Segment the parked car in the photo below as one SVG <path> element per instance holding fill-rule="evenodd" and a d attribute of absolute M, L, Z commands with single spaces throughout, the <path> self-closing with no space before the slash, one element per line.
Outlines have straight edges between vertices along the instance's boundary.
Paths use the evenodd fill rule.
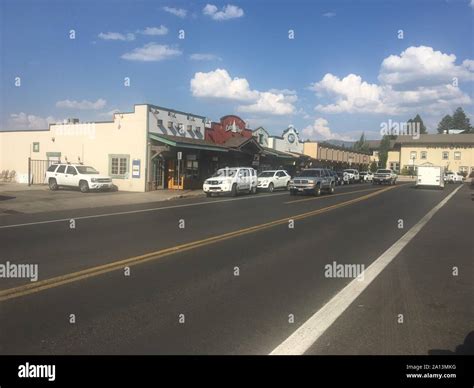
<path fill-rule="evenodd" d="M 235 167 L 231 168 L 226 168 L 220 169 L 211 177 L 205 180 L 203 186 L 203 190 L 209 198 L 213 194 L 228 194 L 235 196 L 242 192 L 252 193 L 252 194 L 256 193 L 257 187 L 257 174 L 255 169 L 248 167 Z"/>
<path fill-rule="evenodd" d="M 333 177 L 334 177 L 336 186 L 341 185 L 343 184 L 343 180 L 342 175 L 339 175 L 336 171 L 332 170 L 328 170 Z"/>
<path fill-rule="evenodd" d="M 343 171 L 336 171 L 336 173 L 338 176 L 340 180 L 340 185 L 349 184 L 349 175 Z"/>
<path fill-rule="evenodd" d="M 91 190 L 97 190 L 112 189 L 113 187 L 112 179 L 106 175 L 102 175 L 96 170 L 93 167 L 80 164 L 74 164 L 60 163 L 51 165 L 46 172 L 45 177 L 45 181 L 49 186 L 50 190 L 56 190 L 61 187 L 75 187 L 79 188 L 81 192 L 85 193 Z"/>
<path fill-rule="evenodd" d="M 329 193 L 334 193 L 336 184 L 334 176 L 327 169 L 319 168 L 304 169 L 291 180 L 289 185 L 290 195 L 295 195 L 298 193 L 305 193 L 320 196 L 322 191 L 326 191 Z"/>
<path fill-rule="evenodd" d="M 283 189 L 287 190 L 288 188 L 291 177 L 285 170 L 270 170 L 266 171 L 262 171 L 258 176 L 258 180 L 257 189 L 269 190 L 269 192 L 273 192 L 276 189 Z"/>
<path fill-rule="evenodd" d="M 364 171 L 359 173 L 360 181 L 361 182 L 371 182 L 373 180 L 373 176 L 372 172 L 368 171 Z"/>
<path fill-rule="evenodd" d="M 349 181 L 349 183 L 354 183 L 359 182 L 360 178 L 359 177 L 359 171 L 355 169 L 345 169 L 344 172 L 348 175 Z"/>
<path fill-rule="evenodd" d="M 463 183 L 464 179 L 465 179 L 464 176 L 459 173 L 449 171 L 445 173 L 445 181 L 449 183 Z"/>
<path fill-rule="evenodd" d="M 393 170 L 389 169 L 378 169 L 374 175 L 372 181 L 374 185 L 377 184 L 396 184 L 397 176 L 397 175 Z"/>

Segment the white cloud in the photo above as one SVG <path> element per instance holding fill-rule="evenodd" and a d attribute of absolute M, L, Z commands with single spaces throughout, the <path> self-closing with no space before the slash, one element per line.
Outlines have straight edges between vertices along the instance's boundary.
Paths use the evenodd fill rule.
<path fill-rule="evenodd" d="M 469 5 L 470 5 L 471 8 L 474 8 L 474 0 L 471 0 Z"/>
<path fill-rule="evenodd" d="M 198 61 L 213 61 L 217 60 L 220 61 L 223 59 L 218 56 L 214 54 L 204 53 L 194 53 L 189 56 L 189 57 L 191 60 Z"/>
<path fill-rule="evenodd" d="M 207 4 L 203 9 L 203 14 L 209 16 L 214 20 L 218 21 L 222 21 L 237 18 L 244 16 L 244 12 L 243 9 L 238 7 L 234 5 L 228 5 L 224 6 L 220 11 L 217 6 L 211 4 Z"/>
<path fill-rule="evenodd" d="M 465 60 L 461 66 L 455 65 L 456 57 L 454 54 L 445 54 L 430 47 L 422 46 L 415 47 L 411 46 L 399 55 L 391 55 L 383 60 L 378 78 L 381 83 L 399 87 L 402 87 L 407 84 L 411 86 L 416 85 L 438 85 L 442 83 L 452 83 L 454 76 L 461 80 L 474 80 L 474 75 L 471 60 Z"/>
<path fill-rule="evenodd" d="M 340 140 L 349 141 L 353 140 L 351 137 L 343 135 L 337 133 L 333 133 L 329 127 L 329 124 L 327 120 L 323 118 L 317 118 L 312 125 L 306 126 L 302 131 L 303 138 L 307 138 L 313 140 Z"/>
<path fill-rule="evenodd" d="M 191 91 L 194 97 L 200 97 L 221 98 L 240 101 L 247 101 L 256 100 L 259 95 L 259 91 L 251 90 L 248 81 L 244 78 L 236 78 L 232 79 L 226 69 L 217 69 L 208 73 L 198 72 L 196 73 L 191 81 Z"/>
<path fill-rule="evenodd" d="M 143 30 L 139 32 L 144 35 L 155 36 L 160 36 L 165 35 L 168 33 L 168 29 L 166 26 L 162 25 L 159 26 L 161 27 L 147 27 Z"/>
<path fill-rule="evenodd" d="M 263 92 L 251 89 L 248 81 L 244 78 L 231 78 L 226 69 L 217 69 L 207 73 L 199 72 L 195 74 L 190 83 L 192 95 L 196 97 L 200 97 L 238 101 L 246 104 L 238 106 L 237 110 L 243 112 L 258 113 L 262 113 L 274 115 L 280 115 L 291 114 L 295 112 L 294 104 L 298 97 L 294 94 L 275 93 L 271 91 Z"/>
<path fill-rule="evenodd" d="M 50 116 L 46 117 L 42 117 L 22 112 L 11 114 L 8 123 L 8 129 L 45 129 L 49 128 L 49 124 L 52 123 L 59 122 L 54 117 Z"/>
<path fill-rule="evenodd" d="M 176 16 L 181 18 L 185 18 L 187 14 L 187 10 L 181 8 L 177 8 L 165 6 L 164 8 L 163 6 L 163 10 Z"/>
<path fill-rule="evenodd" d="M 96 110 L 104 108 L 106 104 L 106 100 L 99 98 L 96 102 L 86 100 L 78 101 L 68 99 L 59 101 L 56 102 L 56 107 L 61 108 L 75 109 L 84 110 Z"/>
<path fill-rule="evenodd" d="M 167 45 L 162 45 L 154 43 L 149 43 L 142 47 L 136 48 L 130 52 L 126 53 L 121 56 L 122 58 L 127 60 L 148 62 L 155 61 L 159 61 L 175 57 L 180 55 L 183 53 L 179 49 L 170 47 Z"/>
<path fill-rule="evenodd" d="M 269 92 L 259 92 L 259 96 L 256 102 L 252 104 L 248 105 L 242 105 L 238 107 L 238 110 L 242 112 L 255 113 L 262 113 L 278 115 L 287 115 L 295 113 L 295 108 L 293 104 L 297 100 L 296 96 L 285 95 L 280 93 L 281 94 L 276 94 Z"/>
<path fill-rule="evenodd" d="M 383 60 L 379 75 L 380 84 L 366 82 L 358 75 L 350 74 L 342 79 L 328 72 L 319 82 L 312 84 L 310 88 L 316 92 L 318 97 L 327 97 L 331 102 L 327 104 L 319 104 L 314 108 L 318 111 L 329 113 L 374 113 L 395 114 L 410 113 L 418 110 L 430 113 L 435 113 L 441 110 L 450 110 L 455 106 L 472 104 L 471 98 L 458 87 L 453 81 L 455 77 L 459 80 L 474 80 L 474 61 L 468 59 L 463 61 L 461 65 L 455 65 L 456 56 L 444 54 L 429 47 L 420 46 L 407 48 L 400 56 L 392 55 Z"/>
<path fill-rule="evenodd" d="M 98 34 L 98 38 L 105 40 L 112 40 L 127 41 L 131 41 L 135 40 L 135 34 L 131 33 L 124 34 L 116 32 L 112 32 L 102 33 L 102 32 Z"/>
<path fill-rule="evenodd" d="M 323 14 L 324 17 L 331 18 L 336 16 L 336 13 L 334 12 L 327 12 Z"/>

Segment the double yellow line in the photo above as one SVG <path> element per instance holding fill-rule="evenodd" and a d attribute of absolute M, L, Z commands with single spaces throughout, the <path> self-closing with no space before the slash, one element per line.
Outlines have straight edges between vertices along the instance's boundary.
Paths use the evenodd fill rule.
<path fill-rule="evenodd" d="M 20 286 L 0 291 L 0 301 L 4 301 L 39 292 L 45 290 L 81 280 L 89 278 L 135 265 L 144 263 L 178 253 L 184 252 L 204 246 L 266 229 L 284 224 L 288 224 L 289 220 L 299 220 L 327 212 L 365 200 L 400 186 L 391 186 L 372 193 L 334 205 L 289 217 L 254 226 L 200 240 L 179 245 L 146 254 L 125 259 L 75 272 Z"/>

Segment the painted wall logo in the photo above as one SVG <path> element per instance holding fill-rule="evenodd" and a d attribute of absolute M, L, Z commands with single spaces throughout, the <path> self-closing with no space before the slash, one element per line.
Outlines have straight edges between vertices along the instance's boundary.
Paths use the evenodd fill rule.
<path fill-rule="evenodd" d="M 364 274 L 365 266 L 362 264 L 337 264 L 335 260 L 330 264 L 326 264 L 324 268 L 325 268 L 325 278 L 355 278 L 360 281 L 364 280 Z"/>
<path fill-rule="evenodd" d="M 31 282 L 36 282 L 38 279 L 38 264 L 16 264 L 6 261 L 6 264 L 0 263 L 0 278 L 29 278 Z"/>
<path fill-rule="evenodd" d="M 421 126 L 419 122 L 399 122 L 393 121 L 390 119 L 386 122 L 382 122 L 380 125 L 380 134 L 383 136 L 388 135 L 393 136 L 406 135 L 410 136 L 414 139 L 419 139 L 421 131 Z"/>
<path fill-rule="evenodd" d="M 18 370 L 18 378 L 46 378 L 50 381 L 55 381 L 55 365 L 37 365 L 31 364 L 27 363 L 23 365 L 19 365 Z"/>

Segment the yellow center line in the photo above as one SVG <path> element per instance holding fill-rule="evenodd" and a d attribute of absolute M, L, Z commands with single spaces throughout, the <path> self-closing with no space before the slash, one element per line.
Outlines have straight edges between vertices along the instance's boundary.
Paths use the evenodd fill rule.
<path fill-rule="evenodd" d="M 124 268 L 125 267 L 143 263 L 211 244 L 259 231 L 283 224 L 287 224 L 289 220 L 299 220 L 327 212 L 359 202 L 400 186 L 391 186 L 372 193 L 334 205 L 262 224 L 249 227 L 235 231 L 179 245 L 142 255 L 129 258 L 71 273 L 20 286 L 7 289 L 0 291 L 0 302 L 38 292 L 70 283 L 89 278 Z"/>
<path fill-rule="evenodd" d="M 380 190 L 377 188 L 373 188 L 373 187 L 369 189 L 367 189 L 345 192 L 335 194 L 331 194 L 326 196 L 314 197 L 306 198 L 284 202 L 284 204 L 289 204 L 298 203 L 306 201 L 317 200 L 330 198 L 338 196 L 354 194 L 355 193 Z"/>

